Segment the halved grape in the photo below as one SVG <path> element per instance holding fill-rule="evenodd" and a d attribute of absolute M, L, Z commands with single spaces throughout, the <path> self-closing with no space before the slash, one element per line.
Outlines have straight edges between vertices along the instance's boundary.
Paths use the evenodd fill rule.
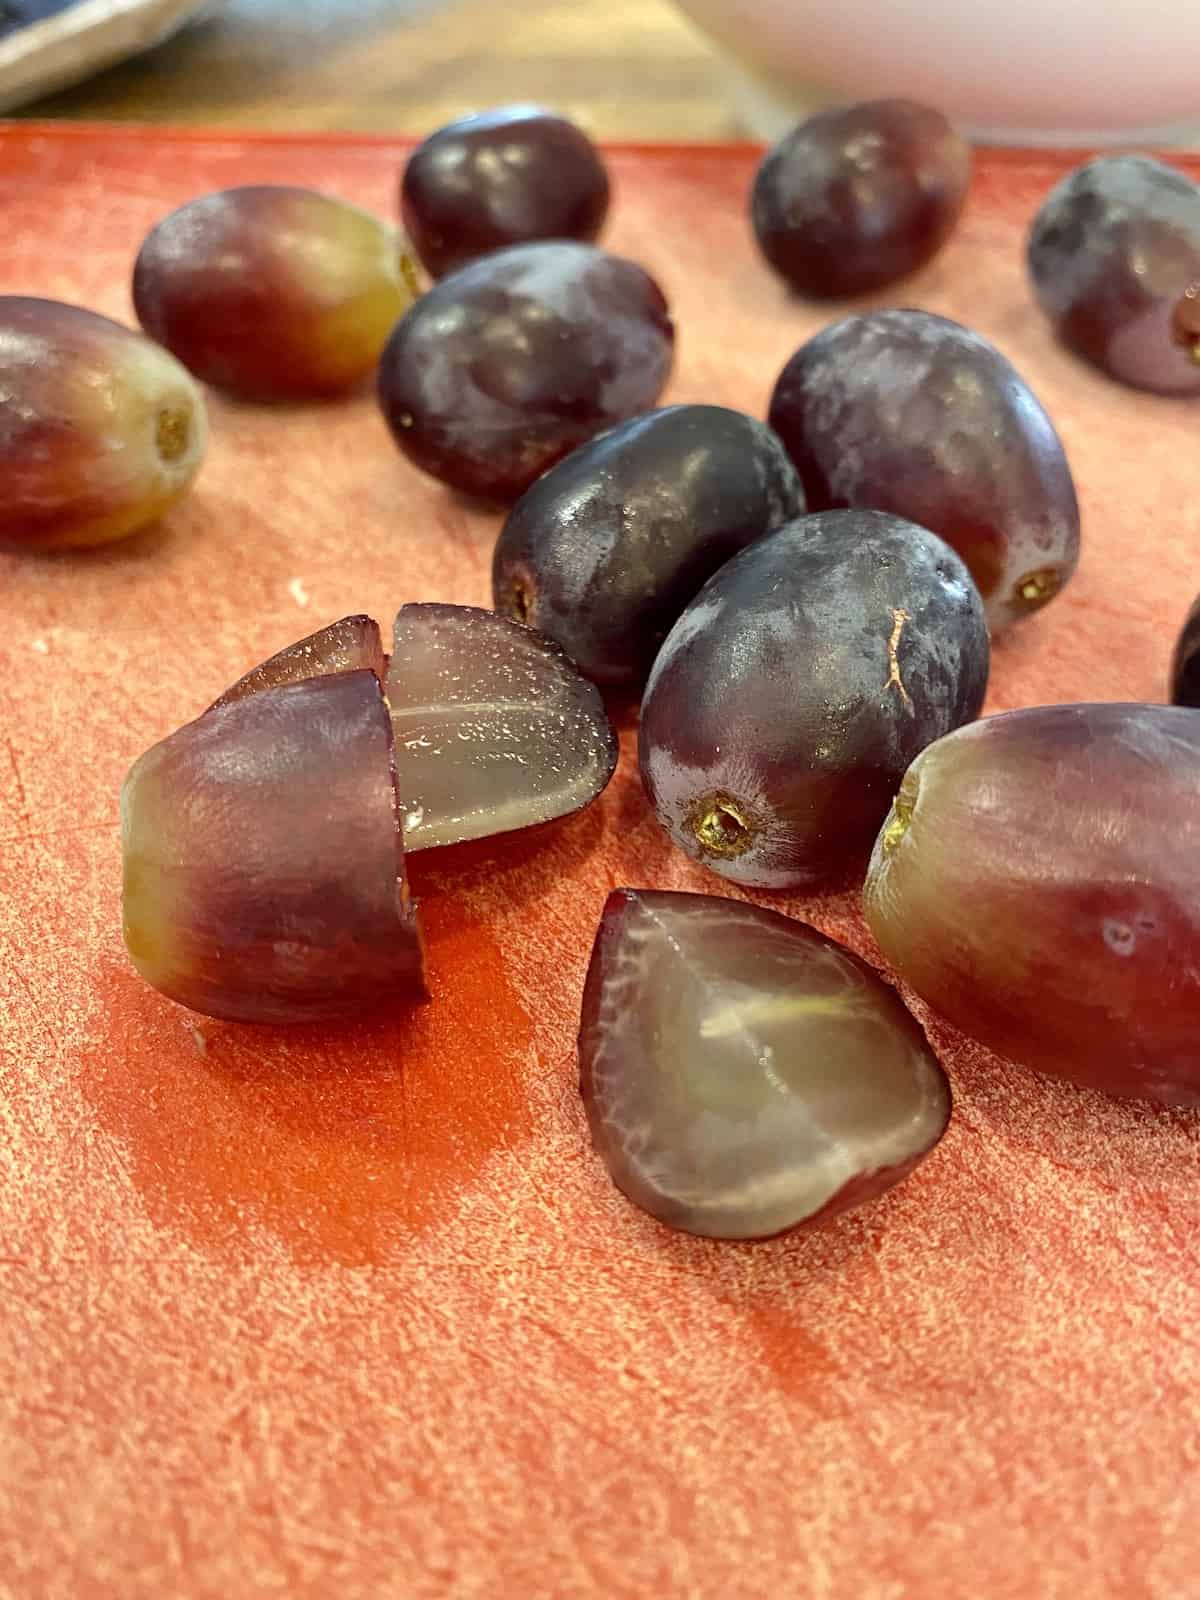
<path fill-rule="evenodd" d="M 51 300 L 2 295 L 0 307 L 0 541 L 31 549 L 102 545 L 129 536 L 162 516 L 187 490 L 203 459 L 207 438 L 206 408 L 197 385 L 176 359 L 141 335 L 91 311 Z"/>
<path fill-rule="evenodd" d="M 605 788 L 617 764 L 617 744 L 597 689 L 577 672 L 558 646 L 535 632 L 491 611 L 465 606 L 429 603 L 404 606 L 397 616 L 386 687 L 395 737 L 397 779 L 407 847 L 412 851 L 519 829 L 567 815 L 589 804 Z"/>
<path fill-rule="evenodd" d="M 206 382 L 240 396 L 256 399 L 301 399 L 343 394 L 371 374 L 392 328 L 414 298 L 413 274 L 395 230 L 366 212 L 326 194 L 290 186 L 255 185 L 230 189 L 195 199 L 169 215 L 153 229 L 142 246 L 133 273 L 133 299 L 141 325 Z"/>
<path fill-rule="evenodd" d="M 1029 614 L 1056 596 L 1077 567 L 1080 516 L 1074 486 L 1060 439 L 1046 413 L 1013 366 L 986 340 L 948 319 L 920 310 L 889 310 L 844 318 L 802 346 L 785 366 L 775 387 L 768 416 L 800 470 L 810 508 L 870 507 L 911 519 L 941 536 L 963 557 L 982 595 L 993 630 Z"/>
<path fill-rule="evenodd" d="M 876 844 L 864 896 L 867 918 L 885 954 L 920 996 L 974 1039 L 1030 1067 L 1108 1092 L 1178 1105 L 1200 1105 L 1200 717 L 1188 709 L 1138 704 L 1034 707 L 997 716 L 952 733 L 923 752 L 911 766 Z"/>
<path fill-rule="evenodd" d="M 832 885 L 862 865 L 908 763 L 923 746 L 979 712 L 988 680 L 989 641 L 980 598 L 961 560 L 936 535 L 896 517 L 876 512 L 830 512 L 799 519 L 753 543 L 716 573 L 679 617 L 653 666 L 642 707 L 639 749 L 643 782 L 660 823 L 690 856 L 738 883 L 768 888 Z"/>
<path fill-rule="evenodd" d="M 398 445 L 416 465 L 459 490 L 485 497 L 513 499 L 550 465 L 605 428 L 649 408 L 657 398 L 671 366 L 674 332 L 662 292 L 641 267 L 586 244 L 558 242 L 523 245 L 489 254 L 441 280 L 403 317 L 384 351 L 379 374 L 380 403 Z"/>
<path fill-rule="evenodd" d="M 382 680 L 386 669 L 386 659 L 378 623 L 362 614 L 340 619 L 280 651 L 255 667 L 214 702 L 214 708 L 226 705 L 263 690 L 310 678 L 361 669 L 369 670 Z"/>
<path fill-rule="evenodd" d="M 891 988 L 854 955 L 810 927 L 763 908 L 719 897 L 620 888 L 609 895 L 596 939 L 584 993 L 579 1044 L 581 1087 L 593 1143 L 620 1190 L 658 1220 L 688 1232 L 721 1239 L 759 1238 L 818 1221 L 874 1198 L 906 1176 L 940 1140 L 951 1111 L 949 1084 L 921 1029 Z"/>
<path fill-rule="evenodd" d="M 1190 610 L 1177 640 L 1172 659 L 1170 693 L 1171 703 L 1191 707 L 1200 707 L 1200 597 L 1199 595 Z"/>
<path fill-rule="evenodd" d="M 488 252 L 515 244 L 548 239 L 594 240 L 608 212 L 609 180 L 599 153 L 583 132 L 565 117 L 536 105 L 511 105 L 456 119 L 431 135 L 411 154 L 401 184 L 401 211 L 406 230 L 424 266 L 437 278 Z"/>
<path fill-rule="evenodd" d="M 970 146 L 940 112 L 906 99 L 885 99 L 820 111 L 783 138 L 766 156 L 755 177 L 750 211 L 757 240 L 769 264 L 800 292 L 815 297 L 850 296 L 880 287 L 916 270 L 934 256 L 952 232 L 966 197 L 971 167 Z"/>
<path fill-rule="evenodd" d="M 424 998 L 420 936 L 404 879 L 404 856 L 393 770 L 391 724 L 377 674 L 359 669 L 263 687 L 211 709 L 148 751 L 132 767 L 122 794 L 125 941 L 139 973 L 167 996 L 199 1012 L 231 1020 L 273 1023 L 355 1017 L 369 1007 Z"/>
<path fill-rule="evenodd" d="M 654 411 L 619 425 L 574 452 L 532 484 L 511 512 L 497 542 L 492 566 L 495 607 L 555 638 L 587 676 L 609 688 L 641 687 L 668 628 L 707 577 L 745 545 L 804 510 L 803 491 L 794 468 L 774 432 L 747 415 L 718 406 L 680 405 Z"/>
<path fill-rule="evenodd" d="M 1144 156 L 1116 155 L 1097 158 L 1074 170 L 1051 191 L 1034 219 L 1028 243 L 1028 264 L 1036 297 L 1063 340 L 1112 376 L 1132 386 L 1165 393 L 1200 392 L 1200 188 L 1178 169 Z"/>

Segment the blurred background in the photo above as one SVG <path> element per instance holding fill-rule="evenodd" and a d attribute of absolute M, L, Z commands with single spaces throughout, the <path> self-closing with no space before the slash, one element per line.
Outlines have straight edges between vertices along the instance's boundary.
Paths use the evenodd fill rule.
<path fill-rule="evenodd" d="M 723 139 L 737 134 L 741 127 L 717 52 L 668 0 L 225 0 L 160 44 L 61 93 L 23 104 L 21 115 L 152 121 L 301 130 L 328 129 L 423 133 L 459 114 L 507 100 L 549 100 L 600 138 Z M 179 21 L 171 8 L 145 7 L 147 30 Z M 21 40 L 17 34 L 7 44 L 11 54 Z"/>

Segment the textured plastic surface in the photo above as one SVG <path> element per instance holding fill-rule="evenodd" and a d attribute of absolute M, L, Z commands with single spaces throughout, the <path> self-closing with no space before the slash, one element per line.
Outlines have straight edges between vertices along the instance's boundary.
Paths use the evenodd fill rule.
<path fill-rule="evenodd" d="M 673 853 L 639 795 L 628 729 L 619 776 L 594 808 L 552 830 L 411 861 L 426 920 L 433 1003 L 403 1021 L 287 1033 L 192 1021 L 133 975 L 119 942 L 117 792 L 128 763 L 272 651 L 338 616 L 424 598 L 486 604 L 497 515 L 471 509 L 405 465 L 369 399 L 271 412 L 213 399 L 211 453 L 190 500 L 159 532 L 103 553 L 0 561 L 0 1594 L 49 1600 L 229 1597 L 586 1600 L 901 1600 L 1144 1600 L 1193 1594 L 1200 1495 L 1200 1119 L 1105 1100 L 1017 1072 L 934 1023 L 957 1107 L 945 1141 L 898 1191 L 816 1234 L 739 1247 L 672 1236 L 621 1200 L 587 1145 L 572 1053 L 583 974 L 606 890 L 624 883 L 733 892 Z M 1065 161 L 982 154 L 965 224 L 935 263 L 892 298 L 968 319 L 1017 362 L 1057 420 L 1080 481 L 1087 541 L 1078 576 L 1063 597 L 995 647 L 993 709 L 1051 699 L 1163 697 L 1172 641 L 1197 585 L 1196 409 L 1120 390 L 1055 346 L 1022 280 L 1023 227 Z M 403 151 L 387 142 L 253 140 L 23 127 L 0 131 L 0 290 L 62 295 L 127 318 L 129 266 L 147 226 L 191 194 L 237 182 L 311 182 L 386 211 Z M 792 301 L 755 254 L 743 212 L 753 151 L 616 152 L 611 247 L 644 262 L 672 297 L 682 336 L 670 396 L 762 409 L 785 357 L 829 315 Z M 773 901 L 878 959 L 851 898 Z"/>

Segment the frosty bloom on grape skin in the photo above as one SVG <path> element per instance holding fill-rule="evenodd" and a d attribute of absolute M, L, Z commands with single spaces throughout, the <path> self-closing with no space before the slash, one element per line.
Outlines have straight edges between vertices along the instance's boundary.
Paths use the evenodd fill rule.
<path fill-rule="evenodd" d="M 1022 619 L 1052 600 L 1071 578 L 1079 559 L 1080 521 L 1074 484 L 1061 441 L 1046 412 L 1012 364 L 987 340 L 949 319 L 921 310 L 895 309 L 845 317 L 806 342 L 783 367 L 770 402 L 769 418 L 799 469 L 810 509 L 857 507 L 884 510 L 912 520 L 942 537 L 965 561 L 984 601 L 992 631 Z"/>
<path fill-rule="evenodd" d="M 653 406 L 667 378 L 673 358 L 674 329 L 662 290 L 639 265 L 587 244 L 558 241 L 514 246 L 477 259 L 436 283 L 399 322 L 382 356 L 378 377 L 379 404 L 400 450 L 419 468 L 462 492 L 498 500 L 514 500 L 547 468 L 606 428 Z"/>
<path fill-rule="evenodd" d="M 84 308 L 32 297 L 2 296 L 0 304 L 0 543 L 28 549 L 53 549 L 102 545 L 123 539 L 157 520 L 183 496 L 201 465 L 207 442 L 206 410 L 199 387 L 175 358 L 140 334 Z"/>
<path fill-rule="evenodd" d="M 1143 155 L 1115 155 L 1095 158 L 1067 175 L 1047 196 L 1031 225 L 1026 260 L 1036 298 L 1064 343 L 1116 379 L 1134 387 L 1167 394 L 1200 393 L 1200 188 L 1176 168 Z"/>
<path fill-rule="evenodd" d="M 662 1222 L 691 1233 L 718 1239 L 758 1239 L 821 1220 L 878 1196 L 908 1175 L 941 1138 L 951 1113 L 950 1086 L 921 1029 L 896 993 L 859 959 L 812 928 L 769 910 L 718 896 L 620 888 L 609 895 L 594 945 L 583 998 L 579 1044 L 581 1089 L 594 1147 L 627 1197 Z"/>
<path fill-rule="evenodd" d="M 861 867 L 907 765 L 922 747 L 980 712 L 991 657 L 982 603 L 961 559 L 935 535 L 897 517 L 870 511 L 838 511 L 800 518 L 751 544 L 716 573 L 681 614 L 656 659 L 642 704 L 638 751 L 642 778 L 658 820 L 680 847 L 710 869 L 741 884 L 763 888 L 831 887 Z"/>
<path fill-rule="evenodd" d="M 1034 707 L 988 718 L 932 744 L 911 766 L 875 846 L 864 894 L 865 915 L 882 949 L 906 984 L 966 1034 L 1019 1063 L 1108 1093 L 1177 1105 L 1200 1105 L 1200 716 L 1186 708 L 1130 703 Z"/>
<path fill-rule="evenodd" d="M 344 394 L 372 373 L 394 324 L 413 300 L 412 272 L 396 230 L 365 211 L 318 191 L 283 185 L 251 185 L 195 198 L 162 220 L 142 243 L 133 274 L 133 299 L 141 325 L 201 379 L 232 394 L 255 400 L 314 399 Z"/>

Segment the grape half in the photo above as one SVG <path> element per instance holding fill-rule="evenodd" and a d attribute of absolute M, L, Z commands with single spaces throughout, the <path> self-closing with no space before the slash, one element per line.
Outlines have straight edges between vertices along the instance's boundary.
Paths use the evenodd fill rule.
<path fill-rule="evenodd" d="M 922 998 L 973 1038 L 1025 1065 L 1112 1093 L 1176 1104 L 1200 1104 L 1200 717 L 1188 709 L 1137 704 L 1035 707 L 987 719 L 933 744 L 911 766 L 876 844 L 864 895 L 867 918 L 887 958 Z"/>
<path fill-rule="evenodd" d="M 1200 392 L 1200 188 L 1177 169 L 1144 156 L 1122 155 L 1097 158 L 1072 172 L 1051 191 L 1034 220 L 1028 244 L 1028 266 L 1037 298 L 1063 340 L 1112 376 L 1132 386 L 1165 393 Z"/>
<path fill-rule="evenodd" d="M 767 888 L 832 885 L 865 863 L 876 831 L 910 760 L 926 744 L 979 713 L 988 678 L 989 642 L 981 601 L 961 560 L 936 536 L 899 518 L 875 512 L 833 512 L 802 518 L 757 541 L 720 569 L 679 617 L 653 666 L 642 707 L 639 750 L 643 780 L 660 822 L 688 855 L 739 883 Z"/>
<path fill-rule="evenodd" d="M 651 1215 L 686 1232 L 721 1239 L 759 1238 L 825 1218 L 876 1197 L 907 1175 L 937 1143 L 948 1123 L 950 1086 L 922 1031 L 893 990 L 854 955 L 808 926 L 765 909 L 721 897 L 619 888 L 609 896 L 596 938 L 583 999 L 579 1049 L 582 1093 L 594 1145 L 621 1191 Z"/>
<path fill-rule="evenodd" d="M 1011 364 L 990 343 L 955 322 L 921 310 L 889 310 L 844 318 L 802 346 L 785 366 L 774 390 L 768 417 L 797 463 L 811 509 L 853 506 L 887 510 L 931 529 L 960 553 L 981 592 L 993 630 L 1028 615 L 1058 595 L 1079 560 L 1079 513 L 1074 485 L 1060 439 L 1044 409 Z"/>
<path fill-rule="evenodd" d="M 87 310 L 51 300 L 4 295 L 0 307 L 0 542 L 38 549 L 99 545 L 122 539 L 156 520 L 184 494 L 202 462 L 207 440 L 206 410 L 199 387 L 174 357 L 138 333 Z"/>
<path fill-rule="evenodd" d="M 428 137 L 409 158 L 401 184 L 401 209 L 405 228 L 424 266 L 437 278 L 490 251 L 519 243 L 548 239 L 593 240 L 601 230 L 609 205 L 609 180 L 603 163 L 593 143 L 568 119 L 537 106 L 515 104 L 455 120 Z"/>
<path fill-rule="evenodd" d="M 379 400 L 398 445 L 416 465 L 457 489 L 483 497 L 514 500 L 542 471 L 601 430 L 653 406 L 671 367 L 674 331 L 661 290 L 639 266 L 587 244 L 559 242 L 521 245 L 487 255 L 441 280 L 401 319 L 384 352 L 379 371 Z"/>
<path fill-rule="evenodd" d="M 908 100 L 888 98 L 820 112 L 792 131 L 769 152 L 756 174 L 750 212 L 756 238 L 769 264 L 802 294 L 823 298 L 855 295 L 880 287 L 916 270 L 934 256 L 952 232 L 966 197 L 971 167 L 970 146 L 940 112 Z"/>
<path fill-rule="evenodd" d="M 369 376 L 394 325 L 413 298 L 412 274 L 395 230 L 364 211 L 325 194 L 297 187 L 260 185 L 230 189 L 193 200 L 161 221 L 143 243 L 134 269 L 133 298 L 141 325 L 202 380 L 239 396 L 262 399 L 303 399 L 342 394 Z"/>

